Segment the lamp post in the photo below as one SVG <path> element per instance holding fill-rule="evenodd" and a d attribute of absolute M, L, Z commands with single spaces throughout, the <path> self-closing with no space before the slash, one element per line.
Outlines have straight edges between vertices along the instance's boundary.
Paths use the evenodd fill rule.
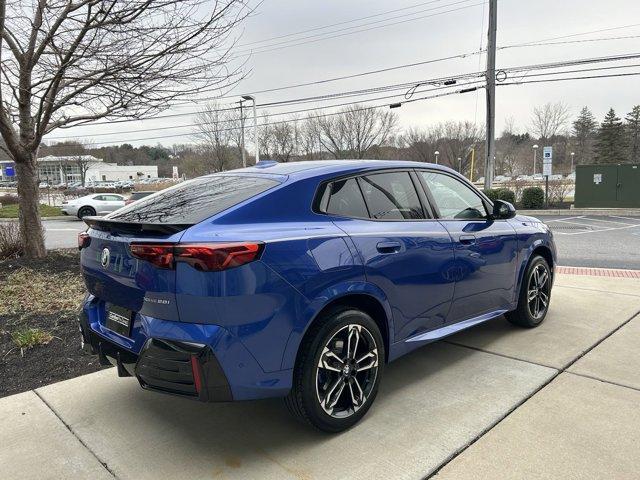
<path fill-rule="evenodd" d="M 573 173 L 574 169 L 574 158 L 575 152 L 571 152 L 570 154 L 571 158 L 571 168 L 570 173 Z"/>
<path fill-rule="evenodd" d="M 459 173 L 462 173 L 462 158 L 460 157 L 458 157 L 459 171 Z"/>
<path fill-rule="evenodd" d="M 536 159 L 537 149 L 539 148 L 537 144 L 535 144 L 532 146 L 533 150 L 533 175 L 535 175 L 536 171 Z"/>
<path fill-rule="evenodd" d="M 243 95 L 242 98 L 243 100 L 252 101 L 253 106 L 254 128 L 254 132 L 255 154 L 255 162 L 258 163 L 259 161 L 259 149 L 258 128 L 257 119 L 256 100 L 254 96 L 250 95 Z M 244 126 L 243 129 L 244 132 Z"/>
<path fill-rule="evenodd" d="M 440 152 L 436 150 L 434 153 L 435 157 L 435 163 L 438 164 L 438 157 L 440 153 Z"/>

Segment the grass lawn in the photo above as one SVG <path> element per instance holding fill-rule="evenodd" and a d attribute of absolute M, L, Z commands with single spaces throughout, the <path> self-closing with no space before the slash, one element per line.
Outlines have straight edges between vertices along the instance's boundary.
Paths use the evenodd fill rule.
<path fill-rule="evenodd" d="M 18 207 L 17 203 L 12 205 L 7 205 L 0 208 L 0 218 L 18 218 Z M 54 207 L 44 204 L 40 204 L 40 213 L 42 217 L 61 216 L 63 214 L 59 207 Z"/>
<path fill-rule="evenodd" d="M 51 383 L 99 370 L 100 366 L 97 357 L 86 354 L 81 350 L 77 321 L 77 310 L 86 290 L 79 269 L 79 251 L 75 250 L 51 250 L 45 259 L 31 260 L 22 258 L 0 261 L 0 343 L 0 397 L 32 389 Z"/>

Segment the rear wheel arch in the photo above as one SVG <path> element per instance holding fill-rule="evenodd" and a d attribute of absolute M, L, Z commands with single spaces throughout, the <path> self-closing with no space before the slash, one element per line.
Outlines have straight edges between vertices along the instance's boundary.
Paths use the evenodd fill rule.
<path fill-rule="evenodd" d="M 305 333 L 301 339 L 296 356 L 296 366 L 300 352 L 300 348 L 304 343 L 308 335 L 316 329 L 312 327 L 320 321 L 338 310 L 351 308 L 363 311 L 371 317 L 377 325 L 384 340 L 385 352 L 385 363 L 388 359 L 390 339 L 391 334 L 390 329 L 390 324 L 387 313 L 382 303 L 373 296 L 365 293 L 353 293 L 336 298 L 325 305 L 314 317 L 307 327 Z"/>

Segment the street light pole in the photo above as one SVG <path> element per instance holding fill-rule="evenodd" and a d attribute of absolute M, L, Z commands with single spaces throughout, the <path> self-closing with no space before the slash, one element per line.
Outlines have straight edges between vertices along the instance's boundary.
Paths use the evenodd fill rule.
<path fill-rule="evenodd" d="M 255 156 L 255 162 L 257 163 L 260 161 L 259 156 L 259 148 L 258 127 L 256 101 L 255 97 L 251 95 L 244 95 L 242 98 L 245 100 L 251 100 L 253 105 L 254 127 L 254 132 Z"/>
<path fill-rule="evenodd" d="M 459 173 L 463 174 L 462 173 L 462 158 L 460 157 L 458 157 L 459 169 Z"/>
<path fill-rule="evenodd" d="M 570 153 L 571 157 L 571 168 L 570 173 L 573 173 L 574 169 L 574 158 L 575 152 L 572 152 Z"/>
<path fill-rule="evenodd" d="M 440 152 L 436 150 L 434 153 L 435 157 L 435 163 L 438 164 L 438 157 Z"/>
<path fill-rule="evenodd" d="M 536 157 L 537 149 L 539 148 L 537 144 L 535 144 L 532 146 L 533 150 L 533 175 L 535 175 L 536 171 Z"/>
<path fill-rule="evenodd" d="M 239 102 L 240 107 L 239 108 L 240 113 L 241 135 L 241 148 L 242 166 L 246 168 L 245 142 L 244 116 L 243 111 L 243 101 L 242 98 Z"/>

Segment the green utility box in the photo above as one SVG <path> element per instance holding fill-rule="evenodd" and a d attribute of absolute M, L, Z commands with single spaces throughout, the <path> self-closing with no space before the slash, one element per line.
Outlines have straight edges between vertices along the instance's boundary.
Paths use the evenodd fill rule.
<path fill-rule="evenodd" d="M 574 203 L 575 208 L 594 207 L 614 208 L 619 207 L 640 207 L 640 165 L 627 164 L 629 165 L 576 165 L 576 181 Z"/>

